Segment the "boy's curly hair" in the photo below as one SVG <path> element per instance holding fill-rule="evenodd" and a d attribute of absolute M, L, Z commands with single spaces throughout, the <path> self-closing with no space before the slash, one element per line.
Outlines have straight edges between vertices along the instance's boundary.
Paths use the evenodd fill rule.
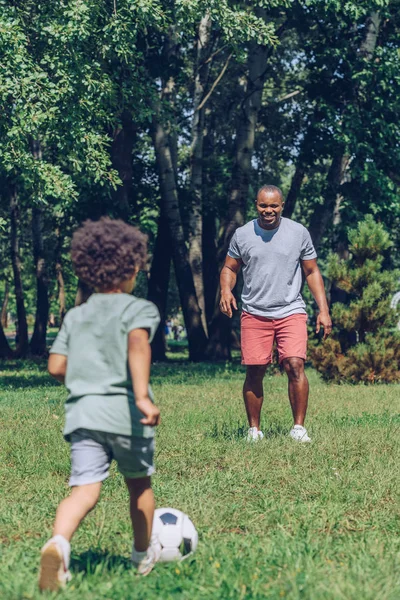
<path fill-rule="evenodd" d="M 75 272 L 82 281 L 91 286 L 103 290 L 112 289 L 122 281 L 130 278 L 136 270 L 145 269 L 147 256 L 147 236 L 138 229 L 120 220 L 115 220 L 108 217 L 102 217 L 99 221 L 86 220 L 80 228 L 76 230 L 73 236 L 71 246 L 71 256 Z"/>

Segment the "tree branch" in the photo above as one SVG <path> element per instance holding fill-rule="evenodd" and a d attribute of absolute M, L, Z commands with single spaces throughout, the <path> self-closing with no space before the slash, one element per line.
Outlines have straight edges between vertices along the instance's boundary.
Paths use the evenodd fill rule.
<path fill-rule="evenodd" d="M 220 73 L 216 79 L 211 87 L 211 88 L 197 108 L 197 111 L 200 111 L 204 106 L 212 94 L 218 84 L 222 78 L 226 71 L 230 61 L 233 55 L 233 51 L 228 57 Z"/>

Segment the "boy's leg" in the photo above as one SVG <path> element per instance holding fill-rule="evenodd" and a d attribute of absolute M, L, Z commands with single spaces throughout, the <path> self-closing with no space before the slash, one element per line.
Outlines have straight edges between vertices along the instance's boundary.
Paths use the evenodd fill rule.
<path fill-rule="evenodd" d="M 60 504 L 57 509 L 55 521 L 53 529 L 53 536 L 58 535 L 63 536 L 66 540 L 70 541 L 74 533 L 83 519 L 96 505 L 100 495 L 102 482 L 73 487 L 70 496 L 64 499 Z"/>
<path fill-rule="evenodd" d="M 39 586 L 41 590 L 50 590 L 55 591 L 64 586 L 66 582 L 70 579 L 69 567 L 70 541 L 72 536 L 85 516 L 93 509 L 97 502 L 100 494 L 101 482 L 73 488 L 70 496 L 64 499 L 60 504 L 57 510 L 55 522 L 53 529 L 53 536 L 42 549 L 39 579 Z"/>
<path fill-rule="evenodd" d="M 154 496 L 151 486 L 151 480 L 149 476 L 142 478 L 126 478 L 126 482 L 130 496 L 130 513 L 134 535 L 134 545 L 132 551 L 132 561 L 137 570 L 140 575 L 145 575 L 149 574 L 158 560 L 160 555 L 160 546 L 154 539 L 151 543 L 151 537 L 155 505 Z"/>
<path fill-rule="evenodd" d="M 155 506 L 154 494 L 151 485 L 151 477 L 145 477 L 143 478 L 131 479 L 127 478 L 125 479 L 128 489 L 130 497 L 130 513 L 134 535 L 134 547 L 137 552 L 144 552 L 148 549 L 150 542 Z"/>
<path fill-rule="evenodd" d="M 102 482 L 107 477 L 111 459 L 111 454 L 101 434 L 84 430 L 78 430 L 71 435 L 71 473 L 70 484 L 72 491 L 70 495 L 61 502 L 57 510 L 53 531 L 53 536 L 42 549 L 39 579 L 39 586 L 41 590 L 56 590 L 63 586 L 71 578 L 68 569 L 69 563 L 70 541 L 74 533 L 83 519 L 95 506 L 99 498 Z"/>

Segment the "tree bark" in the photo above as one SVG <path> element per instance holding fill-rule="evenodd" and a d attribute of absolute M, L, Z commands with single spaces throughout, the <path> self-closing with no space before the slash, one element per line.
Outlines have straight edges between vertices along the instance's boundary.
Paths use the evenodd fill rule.
<path fill-rule="evenodd" d="M 220 268 L 225 260 L 231 238 L 236 228 L 244 225 L 245 219 L 249 185 L 252 168 L 251 163 L 254 148 L 255 132 L 262 99 L 262 94 L 266 72 L 266 67 L 269 51 L 267 47 L 252 43 L 250 49 L 248 59 L 248 75 L 247 84 L 243 92 L 243 99 L 241 105 L 237 129 L 235 155 L 232 176 L 232 182 L 228 202 L 227 216 L 221 226 L 222 233 L 219 241 L 217 260 Z M 214 311 L 209 330 L 209 341 L 207 349 L 207 356 L 211 359 L 230 359 L 231 325 L 231 320 L 220 313 L 219 306 L 219 291 L 218 286 L 214 293 L 215 300 Z"/>
<path fill-rule="evenodd" d="M 291 218 L 294 212 L 296 205 L 298 197 L 300 193 L 306 170 L 304 165 L 302 161 L 298 162 L 294 175 L 291 181 L 291 185 L 285 201 L 285 204 L 283 214 L 284 217 Z"/>
<path fill-rule="evenodd" d="M 7 328 L 8 324 L 8 319 L 7 314 L 8 314 L 9 290 L 9 281 L 7 280 L 6 279 L 5 284 L 4 296 L 2 304 L 0 321 L 3 328 Z"/>
<path fill-rule="evenodd" d="M 42 209 L 35 205 L 32 209 L 32 230 L 33 252 L 36 274 L 37 291 L 36 312 L 34 331 L 30 343 L 30 350 L 33 355 L 42 356 L 47 353 L 46 340 L 47 325 L 49 312 L 47 266 L 44 252 L 43 233 L 43 220 Z"/>
<path fill-rule="evenodd" d="M 5 286 L 4 296 L 2 304 L 0 324 L 0 358 L 10 358 L 13 356 L 13 352 L 10 346 L 4 331 L 4 328 L 7 327 L 7 312 L 9 296 L 9 283 L 6 279 Z"/>
<path fill-rule="evenodd" d="M 130 111 L 124 110 L 121 115 L 121 125 L 113 131 L 113 141 L 111 149 L 111 154 L 113 167 L 118 171 L 122 184 L 115 190 L 114 195 L 116 206 L 116 212 L 119 218 L 127 221 L 132 211 L 133 193 L 133 184 L 132 186 L 133 177 L 132 154 L 137 132 Z"/>
<path fill-rule="evenodd" d="M 62 256 L 62 249 L 63 239 L 59 227 L 57 227 L 56 232 L 57 241 L 57 245 L 55 261 L 55 268 L 57 284 L 58 292 L 59 320 L 60 327 L 62 324 L 66 313 L 65 292 L 65 285 L 63 273 Z"/>
<path fill-rule="evenodd" d="M 338 210 L 338 206 L 337 201 L 338 191 L 343 180 L 344 174 L 349 161 L 349 156 L 339 149 L 333 158 L 328 173 L 324 196 L 324 204 L 316 209 L 313 214 L 310 221 L 309 230 L 314 246 L 317 251 L 320 247 L 329 223 L 332 222 L 334 210 Z"/>
<path fill-rule="evenodd" d="M 21 263 L 19 251 L 19 237 L 18 233 L 19 221 L 19 200 L 16 187 L 12 185 L 10 196 L 10 208 L 11 258 L 13 273 L 15 294 L 17 314 L 17 330 L 18 336 L 16 354 L 19 357 L 25 357 L 29 351 L 29 346 L 28 331 L 21 273 Z"/>
<path fill-rule="evenodd" d="M 152 301 L 157 307 L 160 313 L 161 320 L 152 343 L 152 358 L 156 361 L 167 361 L 166 352 L 165 327 L 168 289 L 171 261 L 171 245 L 165 217 L 162 215 L 159 221 L 157 234 L 150 273 L 150 278 L 148 284 L 148 300 Z"/>
<path fill-rule="evenodd" d="M 192 273 L 190 267 L 181 218 L 179 208 L 178 192 L 176 183 L 173 159 L 168 134 L 161 120 L 159 103 L 154 108 L 152 123 L 152 136 L 155 152 L 160 184 L 162 211 L 166 216 L 166 223 L 168 227 L 172 250 L 172 255 L 183 314 L 188 338 L 190 360 L 197 361 L 203 359 L 207 340 L 201 318 L 201 310 L 198 303 Z"/>
<path fill-rule="evenodd" d="M 199 108 L 205 94 L 209 75 L 210 62 L 206 60 L 209 53 L 211 22 L 210 15 L 206 14 L 201 20 L 198 31 L 197 52 L 195 71 L 195 81 L 193 101 L 194 112 L 192 121 L 191 132 L 192 138 L 190 164 L 190 199 L 189 222 L 189 261 L 192 272 L 197 298 L 201 312 L 201 317 L 204 330 L 207 332 L 207 325 L 203 273 L 202 234 L 203 224 L 203 148 L 205 117 L 205 108 Z"/>
<path fill-rule="evenodd" d="M 10 346 L 4 331 L 2 324 L 0 322 L 0 359 L 4 359 L 11 358 L 15 355 L 14 354 Z"/>

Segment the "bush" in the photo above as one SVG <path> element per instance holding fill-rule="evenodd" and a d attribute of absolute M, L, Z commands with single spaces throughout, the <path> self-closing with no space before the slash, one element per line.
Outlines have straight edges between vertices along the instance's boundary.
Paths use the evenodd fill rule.
<path fill-rule="evenodd" d="M 334 326 L 331 338 L 310 349 L 310 357 L 314 366 L 322 375 L 325 380 L 368 383 L 400 381 L 400 334 L 397 327 L 399 313 L 389 305 L 393 294 L 398 289 L 399 271 L 383 269 L 384 253 L 393 245 L 382 224 L 375 222 L 370 215 L 354 229 L 349 232 L 350 258 L 342 261 L 335 253 L 330 256 L 328 264 L 328 276 L 336 286 L 347 293 L 347 303 L 334 303 L 332 310 L 332 318 Z"/>

